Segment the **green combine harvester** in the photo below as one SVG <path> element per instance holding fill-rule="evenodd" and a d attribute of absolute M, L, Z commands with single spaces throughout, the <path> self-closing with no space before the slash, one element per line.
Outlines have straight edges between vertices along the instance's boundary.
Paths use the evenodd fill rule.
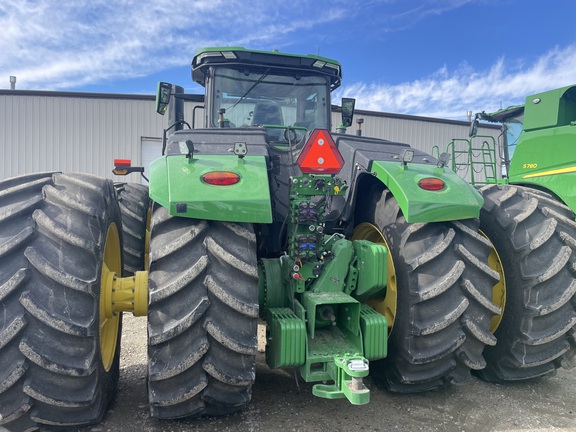
<path fill-rule="evenodd" d="M 148 317 L 148 393 L 151 416 L 161 419 L 230 414 L 249 404 L 256 375 L 257 325 L 266 322 L 266 362 L 270 368 L 293 368 L 312 386 L 315 396 L 331 399 L 344 398 L 357 405 L 369 403 L 368 375 L 392 391 L 405 393 L 426 391 L 469 380 L 472 370 L 487 378 L 520 379 L 543 375 L 561 366 L 571 366 L 575 347 L 574 214 L 548 194 L 493 184 L 480 192 L 450 169 L 448 153 L 434 157 L 402 143 L 346 134 L 354 114 L 354 100 L 343 99 L 340 132 L 331 133 L 331 92 L 341 84 L 341 64 L 325 57 L 249 50 L 237 46 L 200 49 L 192 61 L 192 79 L 206 88 L 202 128 L 185 118 L 183 88 L 167 83 L 158 84 L 157 111 L 170 117 L 161 156 L 149 166 L 149 187 L 128 183 L 122 184 L 85 174 L 37 173 L 0 181 L 0 187 L 0 423 L 16 431 L 34 427 L 91 425 L 100 422 L 117 391 L 122 313 Z M 144 172 L 127 160 L 116 160 L 114 174 Z M 508 236 L 493 237 L 492 225 Z M 528 214 L 536 207 L 536 221 Z M 503 241 L 511 253 L 500 250 Z"/>

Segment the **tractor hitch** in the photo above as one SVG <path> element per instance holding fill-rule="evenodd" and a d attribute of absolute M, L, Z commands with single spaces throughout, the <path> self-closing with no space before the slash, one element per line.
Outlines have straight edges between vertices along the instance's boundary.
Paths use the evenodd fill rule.
<path fill-rule="evenodd" d="M 345 355 L 341 356 L 336 356 L 333 363 L 327 365 L 328 371 L 334 380 L 334 384 L 317 384 L 313 386 L 313 394 L 316 396 L 331 399 L 347 398 L 353 405 L 361 405 L 369 403 L 370 399 L 370 390 L 364 385 L 363 380 L 369 373 L 369 363 L 367 359 L 359 355 Z"/>

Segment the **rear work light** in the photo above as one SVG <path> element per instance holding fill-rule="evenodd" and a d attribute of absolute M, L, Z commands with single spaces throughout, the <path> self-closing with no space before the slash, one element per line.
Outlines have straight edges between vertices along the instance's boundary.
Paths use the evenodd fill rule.
<path fill-rule="evenodd" d="M 297 162 L 303 174 L 338 174 L 345 163 L 328 130 L 320 129 L 315 129 L 311 134 L 297 160 Z"/>
<path fill-rule="evenodd" d="M 422 179 L 418 182 L 418 186 L 423 189 L 429 191 L 438 191 L 443 189 L 445 184 L 443 180 L 437 178 L 429 177 L 431 178 L 426 178 Z"/>
<path fill-rule="evenodd" d="M 227 186 L 237 184 L 240 180 L 240 176 L 234 172 L 222 171 L 212 171 L 214 172 L 209 172 L 201 176 L 202 181 L 208 184 L 220 186 Z"/>

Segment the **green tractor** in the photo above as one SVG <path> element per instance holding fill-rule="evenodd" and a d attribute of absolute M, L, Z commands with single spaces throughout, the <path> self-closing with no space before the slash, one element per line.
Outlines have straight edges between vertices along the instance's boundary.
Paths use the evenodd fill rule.
<path fill-rule="evenodd" d="M 114 185 L 112 181 L 84 174 L 40 173 L 0 181 L 0 422 L 15 430 L 38 426 L 90 425 L 99 422 L 115 395 L 118 378 L 122 312 L 148 317 L 148 396 L 152 416 L 163 419 L 229 414 L 249 404 L 256 368 L 258 322 L 266 321 L 266 363 L 272 368 L 295 368 L 319 398 L 346 398 L 355 405 L 368 403 L 370 392 L 363 380 L 368 374 L 394 392 L 419 392 L 469 380 L 472 372 L 485 368 L 484 348 L 498 345 L 490 329 L 493 316 L 500 320 L 504 304 L 499 286 L 503 273 L 491 242 L 480 232 L 481 195 L 449 168 L 447 154 L 435 158 L 405 144 L 343 133 L 352 123 L 354 100 L 343 100 L 340 133 L 331 133 L 331 92 L 341 84 L 341 66 L 337 61 L 314 55 L 293 55 L 231 47 L 199 50 L 192 61 L 192 79 L 206 88 L 203 128 L 191 128 L 183 115 L 186 96 L 180 87 L 160 82 L 156 110 L 170 118 L 162 155 L 149 166 L 149 189 L 133 184 Z M 143 171 L 125 161 L 116 161 L 115 174 Z M 533 298 L 530 303 L 537 309 L 544 299 Z M 544 306 L 555 309 L 561 299 Z"/>
<path fill-rule="evenodd" d="M 458 173 L 466 173 L 479 190 L 485 200 L 480 217 L 480 229 L 491 241 L 496 249 L 492 259 L 502 270 L 500 304 L 504 310 L 502 316 L 494 319 L 492 329 L 498 341 L 496 345 L 487 347 L 485 354 L 488 366 L 478 373 L 487 380 L 499 382 L 529 379 L 550 374 L 560 367 L 573 367 L 576 362 L 576 298 L 576 220 L 576 85 L 528 96 L 524 105 L 514 106 L 489 114 L 483 112 L 476 115 L 471 125 L 470 138 L 454 140 L 449 146 L 452 154 L 452 167 Z M 489 137 L 476 136 L 478 120 L 502 123 L 502 132 L 497 142 Z"/>

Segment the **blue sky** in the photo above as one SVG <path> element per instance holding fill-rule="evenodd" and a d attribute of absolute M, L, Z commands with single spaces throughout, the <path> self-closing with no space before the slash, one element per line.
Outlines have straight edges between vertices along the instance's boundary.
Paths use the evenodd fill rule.
<path fill-rule="evenodd" d="M 467 111 L 488 111 L 523 102 L 527 94 L 576 83 L 576 0 L 306 0 L 17 0 L 0 0 L 0 88 L 9 88 L 9 75 L 17 76 L 17 89 L 153 94 L 158 80 L 181 84 L 188 92 L 203 93 L 190 79 L 190 63 L 196 49 L 207 46 L 238 45 L 256 49 L 318 54 L 336 59 L 342 63 L 344 79 L 332 102 L 337 103 L 343 95 L 357 98 L 357 108 L 390 112 L 460 119 L 465 119 Z"/>

